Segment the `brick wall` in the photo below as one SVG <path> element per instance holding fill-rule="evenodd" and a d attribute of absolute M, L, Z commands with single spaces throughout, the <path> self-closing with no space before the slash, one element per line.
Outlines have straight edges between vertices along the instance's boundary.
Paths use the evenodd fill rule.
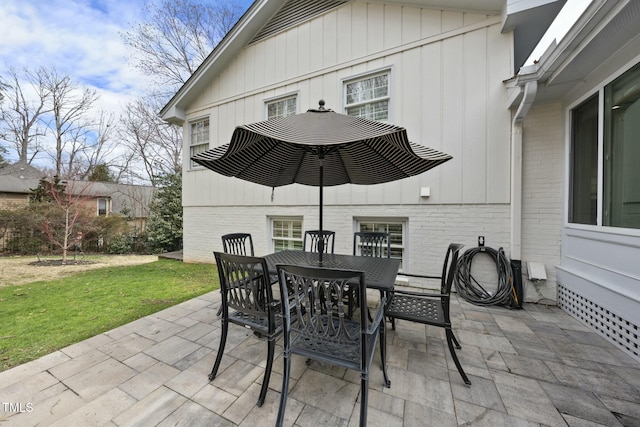
<path fill-rule="evenodd" d="M 556 103 L 532 108 L 527 116 L 523 129 L 523 183 L 522 206 L 522 249 L 523 275 L 527 278 L 526 261 L 540 262 L 545 265 L 547 280 L 535 283 L 525 280 L 525 290 L 526 300 L 535 302 L 556 301 L 556 267 L 560 262 L 561 232 L 563 206 L 562 185 L 564 168 L 563 143 L 563 111 L 561 105 Z"/>
<path fill-rule="evenodd" d="M 324 228 L 336 231 L 335 252 L 351 254 L 353 245 L 354 218 L 407 219 L 407 238 L 405 244 L 408 256 L 406 268 L 411 272 L 421 274 L 440 274 L 445 252 L 449 243 L 454 242 L 464 243 L 466 249 L 477 246 L 477 236 L 485 235 L 487 245 L 496 249 L 503 247 L 509 256 L 509 205 L 425 205 L 324 206 Z M 257 206 L 253 207 L 184 207 L 184 259 L 188 262 L 213 262 L 213 250 L 223 250 L 220 238 L 222 234 L 233 232 L 248 232 L 252 234 L 257 255 L 268 254 L 268 217 L 276 215 L 302 217 L 305 229 L 318 229 L 318 209 L 314 206 Z M 490 275 L 495 275 L 495 265 L 484 266 Z"/>

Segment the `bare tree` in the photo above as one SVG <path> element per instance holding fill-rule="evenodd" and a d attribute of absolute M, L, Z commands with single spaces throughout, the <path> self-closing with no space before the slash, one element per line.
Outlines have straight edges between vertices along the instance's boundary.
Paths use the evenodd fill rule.
<path fill-rule="evenodd" d="M 57 176 L 51 179 L 41 179 L 39 188 L 34 192 L 39 196 L 33 197 L 34 208 L 39 214 L 38 226 L 45 235 L 49 243 L 62 250 L 62 263 L 66 264 L 68 251 L 81 243 L 82 239 L 89 233 L 97 229 L 97 218 L 95 214 L 95 208 L 91 209 L 91 202 L 95 203 L 90 195 L 92 182 L 71 181 L 61 182 Z"/>
<path fill-rule="evenodd" d="M 182 145 L 181 128 L 171 125 L 159 118 L 156 113 L 159 109 L 159 105 L 154 101 L 137 100 L 126 106 L 125 113 L 121 120 L 119 139 L 129 150 L 129 154 L 126 160 L 128 170 L 132 171 L 136 180 L 150 181 L 154 186 L 157 176 L 168 173 L 178 173 L 181 169 L 181 154 Z M 132 162 L 138 163 L 139 167 L 132 167 Z"/>
<path fill-rule="evenodd" d="M 236 4 L 221 0 L 215 3 L 195 0 L 161 0 L 157 3 L 147 2 L 145 6 L 147 20 L 137 25 L 131 30 L 122 34 L 124 42 L 135 49 L 136 54 L 132 57 L 135 61 L 134 65 L 143 71 L 145 75 L 154 76 L 157 80 L 154 92 L 164 98 L 171 95 L 188 79 L 240 17 L 242 9 Z"/>
<path fill-rule="evenodd" d="M 46 71 L 44 78 L 46 88 L 50 92 L 51 106 L 53 117 L 52 127 L 56 143 L 54 156 L 56 175 L 61 177 L 63 172 L 70 177 L 74 170 L 77 154 L 88 145 L 87 139 L 93 124 L 89 116 L 89 112 L 98 98 L 96 91 L 87 87 L 81 88 L 66 74 L 61 75 L 53 68 Z M 66 151 L 68 155 L 67 160 L 62 157 Z M 63 171 L 63 164 L 66 160 L 66 171 Z"/>
<path fill-rule="evenodd" d="M 7 82 L 0 87 L 3 101 L 0 105 L 0 138 L 15 149 L 20 161 L 31 163 L 37 154 L 43 150 L 38 139 L 46 134 L 46 129 L 41 122 L 43 116 L 51 111 L 47 103 L 50 95 L 50 90 L 45 81 L 46 71 L 42 67 L 33 73 L 26 69 L 20 74 L 15 68 L 9 68 Z"/>
<path fill-rule="evenodd" d="M 97 166 L 102 164 L 109 166 L 118 145 L 111 143 L 116 131 L 116 124 L 114 114 L 101 110 L 98 115 L 91 123 L 88 129 L 81 138 L 70 138 L 70 145 L 66 151 L 68 157 L 66 157 L 65 168 L 69 177 L 82 180 L 87 179 Z"/>

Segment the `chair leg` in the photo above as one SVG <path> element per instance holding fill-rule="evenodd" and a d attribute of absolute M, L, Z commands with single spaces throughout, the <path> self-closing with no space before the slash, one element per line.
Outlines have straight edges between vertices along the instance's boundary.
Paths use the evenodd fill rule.
<path fill-rule="evenodd" d="M 386 361 L 386 334 L 385 329 L 386 329 L 384 320 L 383 318 L 380 328 L 380 346 L 381 360 L 384 379 L 384 383 L 387 388 L 390 388 L 390 381 L 388 377 Z"/>
<path fill-rule="evenodd" d="M 290 374 L 291 362 L 291 355 L 285 352 L 284 357 L 283 355 L 284 367 L 282 385 L 281 395 L 279 407 L 276 424 L 276 427 L 282 427 L 283 425 L 287 399 L 288 395 L 288 390 Z"/>
<path fill-rule="evenodd" d="M 222 335 L 221 333 L 220 343 L 217 356 L 212 370 L 208 377 L 210 381 L 216 377 L 221 361 L 224 350 L 226 343 L 227 334 L 228 330 L 228 321 L 225 319 L 223 319 L 222 324 Z"/>
<path fill-rule="evenodd" d="M 368 396 L 368 378 L 367 374 L 363 373 L 361 375 L 361 393 L 360 412 L 360 416 L 359 427 L 367 427 L 367 418 Z"/>
<path fill-rule="evenodd" d="M 269 382 L 272 369 L 273 361 L 275 350 L 275 339 L 271 338 L 268 342 L 268 351 L 266 367 L 260 394 L 257 404 L 260 408 L 263 404 L 268 390 Z"/>
<path fill-rule="evenodd" d="M 453 333 L 450 328 L 446 328 L 446 332 L 447 342 L 451 355 L 458 370 L 463 380 L 467 385 L 471 385 L 471 381 L 469 380 L 460 363 L 456 354 L 454 346 L 454 342 L 457 342 Z"/>
<path fill-rule="evenodd" d="M 451 334 L 452 338 L 454 344 L 457 349 L 461 349 L 461 347 L 457 339 L 451 330 Z"/>

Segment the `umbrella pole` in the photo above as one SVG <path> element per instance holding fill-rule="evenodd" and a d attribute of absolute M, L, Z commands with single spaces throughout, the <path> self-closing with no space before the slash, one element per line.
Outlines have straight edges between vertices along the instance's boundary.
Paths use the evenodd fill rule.
<path fill-rule="evenodd" d="M 323 224 L 323 173 L 324 153 L 321 151 L 319 154 L 319 163 L 320 161 L 319 170 L 319 221 L 319 236 L 318 245 L 319 261 L 319 265 L 322 266 L 324 247 Z"/>

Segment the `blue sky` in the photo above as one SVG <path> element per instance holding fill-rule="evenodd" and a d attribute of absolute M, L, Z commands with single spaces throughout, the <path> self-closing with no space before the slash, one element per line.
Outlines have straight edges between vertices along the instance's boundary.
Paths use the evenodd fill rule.
<path fill-rule="evenodd" d="M 100 92 L 103 102 L 108 109 L 118 111 L 118 106 L 143 89 L 141 84 L 144 80 L 126 60 L 131 52 L 123 43 L 120 34 L 132 28 L 134 23 L 139 22 L 144 0 L 1 0 L 0 5 L 0 69 L 3 73 L 10 65 L 18 69 L 26 66 L 32 69 L 54 66 L 60 71 L 68 74 L 82 84 L 96 87 Z M 235 0 L 238 4 L 245 8 L 251 4 L 251 0 Z"/>
<path fill-rule="evenodd" d="M 101 96 L 100 108 L 119 114 L 125 104 L 144 90 L 144 78 L 126 61 L 131 52 L 123 43 L 120 34 L 132 28 L 133 23 L 139 22 L 144 0 L 0 0 L 0 73 L 4 74 L 8 67 L 36 69 L 40 66 L 54 66 L 61 72 L 69 74 L 73 79 L 81 84 L 95 87 Z M 554 37 L 559 38 L 591 0 L 568 0 L 567 5 L 549 35 L 541 43 L 546 48 Z M 235 0 L 244 10 L 250 6 L 252 0 Z M 541 48 L 534 52 L 533 57 L 537 57 L 545 51 Z"/>

